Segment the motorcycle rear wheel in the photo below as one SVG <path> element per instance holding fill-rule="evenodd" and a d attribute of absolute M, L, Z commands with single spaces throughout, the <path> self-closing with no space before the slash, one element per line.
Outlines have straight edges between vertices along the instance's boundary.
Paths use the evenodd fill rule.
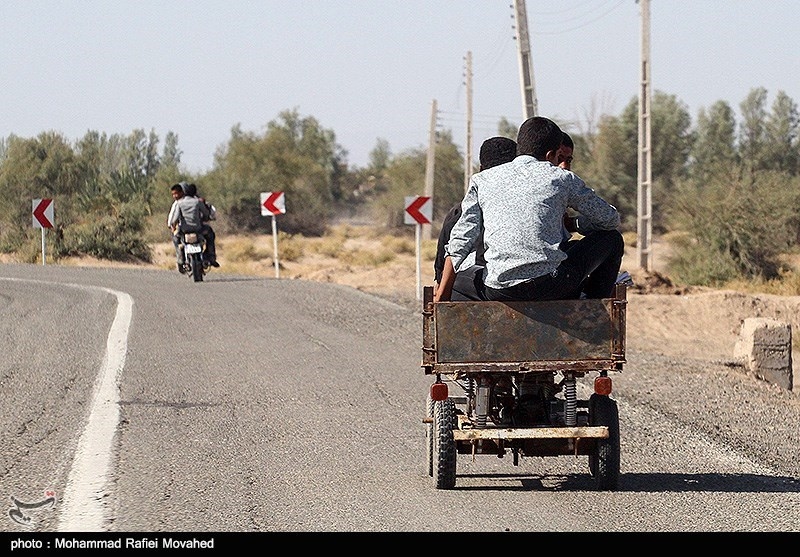
<path fill-rule="evenodd" d="M 203 281 L 203 277 L 204 273 L 203 270 L 202 255 L 197 253 L 190 255 L 189 262 L 191 270 L 191 276 L 194 282 L 199 282 Z"/>

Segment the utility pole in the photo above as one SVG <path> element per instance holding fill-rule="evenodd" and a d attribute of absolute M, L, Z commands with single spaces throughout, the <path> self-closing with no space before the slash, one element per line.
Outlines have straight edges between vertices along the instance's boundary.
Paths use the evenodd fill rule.
<path fill-rule="evenodd" d="M 473 124 L 472 104 L 472 54 L 469 50 L 466 55 L 466 70 L 465 74 L 466 80 L 466 98 L 467 112 L 466 131 L 465 152 L 464 175 L 464 186 L 465 194 L 469 186 L 469 181 L 472 174 L 472 162 L 473 132 L 472 128 Z"/>
<path fill-rule="evenodd" d="M 425 187 L 425 196 L 433 198 L 434 173 L 435 159 L 436 135 L 436 125 L 438 109 L 437 108 L 437 102 L 434 98 L 432 102 L 429 133 L 429 144 L 426 164 Z M 432 235 L 431 224 L 422 224 L 422 239 L 430 240 Z"/>
<path fill-rule="evenodd" d="M 638 137 L 637 206 L 638 210 L 637 219 L 637 257 L 639 267 L 648 271 L 652 271 L 652 247 L 651 243 L 652 227 L 652 184 L 651 161 L 652 152 L 651 145 L 651 92 L 650 69 L 650 0 L 637 0 L 641 6 L 641 80 L 639 94 Z"/>
<path fill-rule="evenodd" d="M 525 120 L 538 114 L 538 106 L 535 89 L 535 84 L 533 67 L 528 30 L 528 22 L 525 4 L 525 0 L 514 0 L 516 31 L 518 46 L 518 55 L 523 111 Z"/>

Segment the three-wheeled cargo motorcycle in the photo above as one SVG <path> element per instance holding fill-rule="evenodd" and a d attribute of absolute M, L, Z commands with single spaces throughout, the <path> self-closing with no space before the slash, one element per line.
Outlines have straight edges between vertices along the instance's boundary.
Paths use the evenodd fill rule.
<path fill-rule="evenodd" d="M 423 287 L 423 349 L 422 368 L 433 380 L 426 399 L 425 432 L 425 466 L 437 489 L 453 489 L 456 483 L 458 455 L 495 455 L 501 457 L 511 452 L 513 464 L 518 466 L 520 457 L 573 455 L 588 457 L 588 468 L 599 490 L 617 490 L 620 472 L 620 435 L 618 405 L 611 396 L 612 382 L 609 372 L 621 372 L 625 361 L 626 283 L 617 283 L 613 298 L 525 302 L 469 301 L 433 302 L 433 286 Z M 586 399 L 579 398 L 576 380 L 594 373 L 594 392 Z"/>

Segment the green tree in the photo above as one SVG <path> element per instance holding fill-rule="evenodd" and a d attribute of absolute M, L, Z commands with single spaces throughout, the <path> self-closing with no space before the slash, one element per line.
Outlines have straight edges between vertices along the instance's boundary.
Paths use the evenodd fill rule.
<path fill-rule="evenodd" d="M 32 198 L 54 198 L 57 223 L 69 222 L 74 216 L 73 199 L 81 181 L 81 174 L 70 145 L 61 134 L 54 132 L 45 132 L 30 140 L 11 136 L 9 141 L 6 156 L 0 169 L 0 220 L 3 225 L 0 229 L 0 245 L 4 251 L 13 251 L 18 249 L 34 235 L 31 224 L 31 208 Z"/>
<path fill-rule="evenodd" d="M 519 125 L 515 124 L 511 122 L 505 117 L 501 117 L 497 129 L 498 136 L 506 137 L 514 140 L 515 142 L 517 139 Z"/>
<path fill-rule="evenodd" d="M 171 131 L 169 131 L 166 135 L 161 161 L 162 165 L 165 167 L 177 169 L 179 167 L 183 153 L 178 146 L 178 135 Z"/>
<path fill-rule="evenodd" d="M 754 171 L 768 168 L 770 154 L 766 152 L 767 144 L 766 125 L 767 113 L 766 108 L 767 90 L 761 87 L 752 90 L 740 105 L 742 120 L 739 137 L 739 153 L 742 161 Z"/>
<path fill-rule="evenodd" d="M 427 151 L 422 149 L 410 149 L 393 159 L 383 174 L 376 188 L 373 212 L 374 218 L 389 228 L 399 228 L 404 227 L 405 196 L 424 195 L 427 163 Z M 463 157 L 453 139 L 451 130 L 444 130 L 438 133 L 434 157 L 433 203 L 433 225 L 439 223 L 450 208 L 464 197 L 464 180 Z"/>
<path fill-rule="evenodd" d="M 786 252 L 795 232 L 794 220 L 800 182 L 797 178 L 788 181 L 785 173 L 770 171 L 752 173 L 745 164 L 717 171 L 705 181 L 688 180 L 679 182 L 668 214 L 672 229 L 685 232 L 685 236 L 677 242 L 675 254 L 670 263 L 670 269 L 679 280 L 689 284 L 719 286 L 738 278 L 765 280 L 777 278 L 782 270 L 781 255 Z"/>
<path fill-rule="evenodd" d="M 158 153 L 159 138 L 154 131 L 135 130 L 129 136 L 101 134 L 91 130 L 72 145 L 58 132 L 44 132 L 32 140 L 11 136 L 5 142 L 0 167 L 0 249 L 20 253 L 29 259 L 30 246 L 35 240 L 30 217 L 30 198 L 53 198 L 56 218 L 54 236 L 51 246 L 54 257 L 83 254 L 115 259 L 150 259 L 151 255 L 142 233 L 148 216 L 152 214 L 153 193 L 157 191 L 155 183 L 161 171 L 161 160 Z M 177 136 L 170 145 L 177 150 Z"/>
<path fill-rule="evenodd" d="M 404 227 L 404 218 L 405 196 L 422 195 L 424 191 L 425 169 L 427 158 L 427 152 L 421 149 L 411 149 L 392 159 L 375 194 L 375 199 L 372 204 L 373 218 L 378 222 L 382 222 L 388 228 L 400 229 Z"/>
<path fill-rule="evenodd" d="M 624 229 L 635 230 L 638 214 L 637 201 L 638 179 L 638 98 L 633 98 L 619 117 L 607 116 L 599 120 L 597 136 L 592 143 L 591 162 L 583 176 L 590 185 L 620 210 Z M 674 96 L 656 90 L 652 99 L 651 117 L 652 167 L 652 222 L 654 229 L 664 229 L 663 213 L 674 183 L 684 175 L 693 139 L 688 108 Z"/>
<path fill-rule="evenodd" d="M 766 120 L 765 127 L 765 151 L 771 155 L 765 163 L 768 168 L 787 172 L 792 175 L 797 175 L 800 171 L 800 144 L 798 140 L 800 125 L 800 117 L 797 104 L 783 91 L 779 91 L 773 103 L 771 111 Z"/>
<path fill-rule="evenodd" d="M 651 128 L 652 140 L 652 222 L 654 230 L 662 232 L 666 229 L 664 215 L 674 191 L 676 182 L 684 178 L 687 172 L 689 157 L 694 139 L 691 118 L 687 106 L 675 96 L 656 91 L 652 97 L 652 124 Z"/>
<path fill-rule="evenodd" d="M 710 107 L 707 113 L 704 108 L 699 110 L 696 128 L 696 139 L 691 152 L 691 175 L 698 180 L 703 180 L 725 168 L 729 168 L 738 163 L 738 156 L 736 144 L 736 121 L 734 112 L 725 101 L 718 101 Z"/>
<path fill-rule="evenodd" d="M 309 116 L 301 117 L 296 110 L 281 112 L 278 119 L 269 122 L 263 135 L 243 131 L 239 125 L 233 126 L 228 144 L 215 155 L 215 168 L 204 178 L 207 190 L 218 202 L 217 206 L 226 214 L 227 227 L 235 230 L 253 231 L 263 229 L 270 222 L 261 215 L 259 204 L 260 192 L 284 191 L 287 213 L 278 217 L 284 232 L 311 235 L 323 235 L 333 212 L 334 192 L 341 197 L 345 153 L 336 143 L 333 131 L 322 128 L 316 119 Z"/>
<path fill-rule="evenodd" d="M 620 211 L 623 230 L 635 230 L 637 219 L 636 194 L 637 186 L 637 170 L 636 145 L 638 134 L 637 128 L 627 125 L 621 117 L 606 115 L 597 122 L 597 134 L 593 141 L 587 162 L 580 164 L 581 172 L 576 171 L 590 186 Z"/>
<path fill-rule="evenodd" d="M 374 147 L 370 152 L 369 157 L 369 170 L 374 174 L 382 173 L 387 167 L 392 157 L 390 146 L 387 140 L 379 138 Z"/>
<path fill-rule="evenodd" d="M 440 223 L 453 205 L 461 201 L 465 195 L 464 178 L 464 155 L 459 151 L 458 146 L 454 143 L 451 129 L 438 133 L 435 153 L 433 195 L 433 216 L 434 224 Z M 424 183 L 425 168 L 423 164 L 423 185 Z M 425 191 L 419 191 L 421 195 Z"/>

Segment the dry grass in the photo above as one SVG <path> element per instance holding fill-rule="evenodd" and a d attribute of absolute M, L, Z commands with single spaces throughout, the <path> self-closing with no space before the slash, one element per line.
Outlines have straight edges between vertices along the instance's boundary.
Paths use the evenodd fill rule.
<path fill-rule="evenodd" d="M 391 234 L 380 228 L 366 225 L 343 224 L 332 227 L 328 236 L 311 238 L 278 232 L 279 278 L 300 279 L 339 283 L 395 299 L 415 299 L 417 295 L 417 267 L 416 242 L 411 229 L 404 235 Z M 217 237 L 217 249 L 222 273 L 275 277 L 276 273 L 274 261 L 274 240 L 271 234 L 253 236 L 238 235 L 234 236 L 221 235 Z M 664 285 L 661 279 L 669 276 L 670 245 L 667 237 L 653 238 L 653 274 L 638 268 L 635 234 L 625 234 L 626 252 L 622 268 L 629 271 L 642 292 L 680 293 L 685 290 L 675 285 Z M 792 270 L 775 280 L 755 282 L 733 281 L 725 285 L 725 289 L 748 293 L 759 293 L 792 296 L 800 295 L 800 272 Z M 421 243 L 419 286 L 433 284 L 433 262 L 436 250 L 436 237 Z M 175 265 L 174 251 L 171 242 L 153 244 L 153 266 L 172 271 Z M 59 260 L 58 265 L 102 265 L 122 267 L 137 265 L 97 260 L 86 257 Z M 787 268 L 800 270 L 800 254 L 786 256 Z M 0 261 L 16 261 L 13 257 L 3 256 Z"/>
<path fill-rule="evenodd" d="M 254 236 L 217 236 L 217 253 L 221 272 L 234 274 L 299 279 L 339 283 L 397 300 L 416 300 L 417 268 L 416 243 L 414 237 L 398 236 L 387 233 L 375 227 L 344 224 L 332 227 L 328 236 L 311 238 L 279 232 L 277 241 L 279 269 L 276 274 L 274 259 L 275 243 L 271 234 Z M 420 260 L 420 285 L 433 284 L 433 262 L 436 250 L 436 239 L 422 240 Z M 154 266 L 171 271 L 174 267 L 174 252 L 170 242 L 154 244 Z"/>

